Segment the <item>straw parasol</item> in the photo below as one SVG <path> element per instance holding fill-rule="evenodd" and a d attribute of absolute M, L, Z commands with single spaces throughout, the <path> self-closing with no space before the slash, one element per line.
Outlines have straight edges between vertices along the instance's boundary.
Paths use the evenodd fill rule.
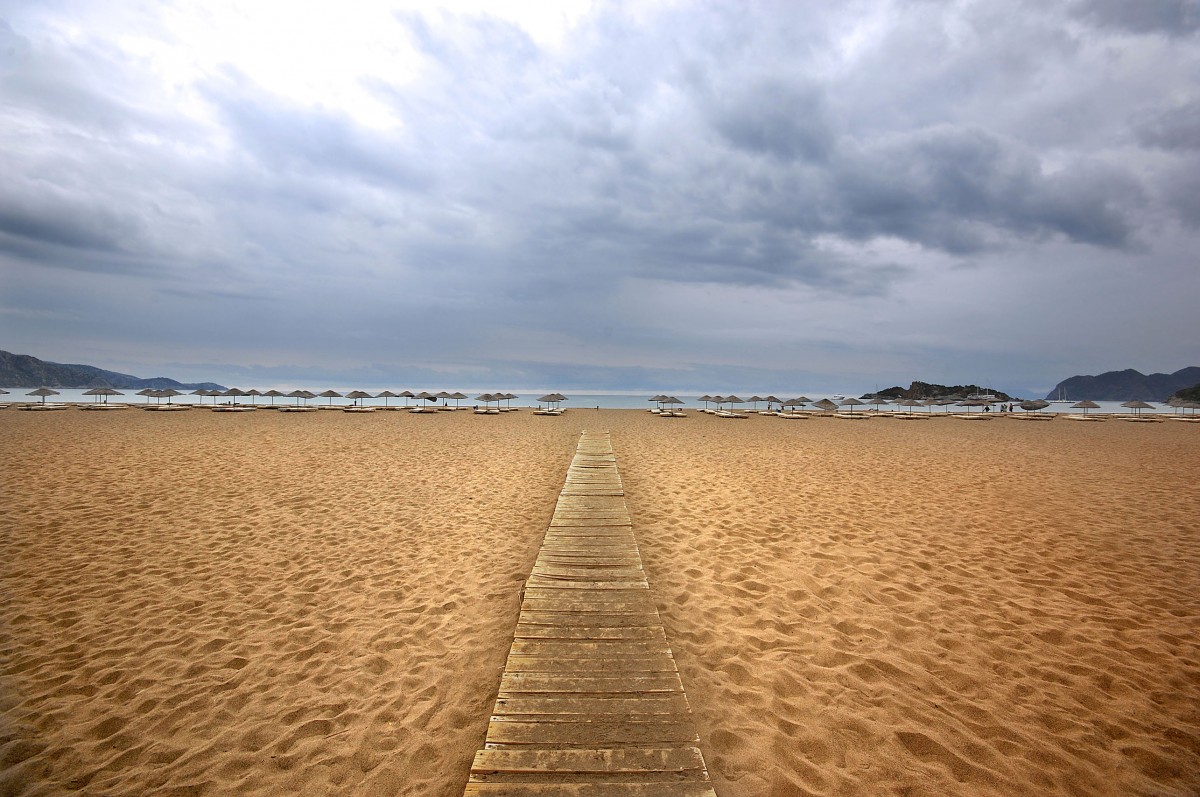
<path fill-rule="evenodd" d="M 276 397 L 283 397 L 286 395 L 280 391 L 276 389 L 272 389 L 261 394 L 271 398 L 271 405 L 274 406 Z"/>
<path fill-rule="evenodd" d="M 1099 409 L 1099 405 L 1097 403 L 1090 400 L 1082 400 L 1070 406 L 1073 408 L 1083 409 L 1085 416 L 1090 409 Z"/>
<path fill-rule="evenodd" d="M 745 401 L 753 403 L 753 411 L 757 413 L 757 403 L 767 400 L 757 395 L 754 395 Z"/>
<path fill-rule="evenodd" d="M 451 394 L 451 398 L 453 398 L 456 402 L 456 409 L 460 408 L 459 402 L 468 398 L 467 396 L 460 391 L 456 391 L 455 393 Z"/>
<path fill-rule="evenodd" d="M 848 397 L 840 402 L 840 406 L 846 407 L 850 407 L 851 415 L 854 411 L 854 407 L 865 404 L 862 401 L 853 397 Z"/>
<path fill-rule="evenodd" d="M 220 395 L 234 399 L 231 403 L 235 406 L 237 405 L 237 398 L 248 395 L 248 393 L 238 388 L 231 388 L 222 393 L 218 393 Z"/>
<path fill-rule="evenodd" d="M 346 394 L 344 397 L 351 398 L 355 406 L 360 406 L 361 400 L 372 398 L 372 397 L 369 393 L 359 390 L 355 390 Z"/>
<path fill-rule="evenodd" d="M 1132 413 L 1140 416 L 1143 409 L 1153 409 L 1153 405 L 1141 400 L 1132 400 L 1120 404 L 1124 407 L 1129 408 L 1134 412 Z"/>
<path fill-rule="evenodd" d="M 296 399 L 295 405 L 299 407 L 302 398 L 307 404 L 307 400 L 313 396 L 309 391 L 298 389 L 286 394 L 287 397 L 292 397 Z"/>
<path fill-rule="evenodd" d="M 866 404 L 875 406 L 877 409 L 881 406 L 891 404 L 888 400 L 883 398 L 879 396 L 875 396 L 866 402 Z"/>
<path fill-rule="evenodd" d="M 109 387 L 101 387 L 99 388 L 93 388 L 84 392 L 83 395 L 96 397 L 97 403 L 108 404 L 108 397 L 116 395 L 125 395 L 121 392 Z"/>
<path fill-rule="evenodd" d="M 40 387 L 26 394 L 30 396 L 37 396 L 41 397 L 41 403 L 45 405 L 45 400 L 47 396 L 60 395 L 59 391 L 54 390 L 47 387 Z"/>
<path fill-rule="evenodd" d="M 395 397 L 399 397 L 398 395 L 388 390 L 384 390 L 376 395 L 375 398 L 383 398 L 385 401 L 385 409 L 388 405 L 388 399 Z"/>
<path fill-rule="evenodd" d="M 406 399 L 405 403 L 405 407 L 408 407 L 409 405 L 408 399 L 416 397 L 411 391 L 406 390 L 397 394 L 397 397 L 402 397 Z"/>
<path fill-rule="evenodd" d="M 813 406 L 821 409 L 825 411 L 836 411 L 837 406 L 834 402 L 827 398 L 824 398 L 813 403 Z"/>
<path fill-rule="evenodd" d="M 329 399 L 327 406 L 332 406 L 332 397 L 343 397 L 343 394 L 340 393 L 331 389 L 330 389 L 318 394 L 321 397 L 325 397 Z"/>

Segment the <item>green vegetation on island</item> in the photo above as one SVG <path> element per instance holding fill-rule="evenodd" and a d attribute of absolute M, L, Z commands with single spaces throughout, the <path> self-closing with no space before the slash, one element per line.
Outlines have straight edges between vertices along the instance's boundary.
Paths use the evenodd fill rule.
<path fill-rule="evenodd" d="M 956 396 L 965 397 L 973 395 L 986 395 L 994 397 L 997 401 L 1011 401 L 1015 399 L 1002 391 L 973 384 L 961 385 L 944 385 L 919 381 L 913 381 L 907 389 L 897 386 L 878 391 L 875 395 L 885 398 L 894 399 L 908 399 L 919 400 L 949 396 Z"/>
<path fill-rule="evenodd" d="M 1172 394 L 1169 399 L 1171 401 L 1193 401 L 1200 402 L 1200 384 L 1197 384 L 1192 387 L 1181 389 Z"/>

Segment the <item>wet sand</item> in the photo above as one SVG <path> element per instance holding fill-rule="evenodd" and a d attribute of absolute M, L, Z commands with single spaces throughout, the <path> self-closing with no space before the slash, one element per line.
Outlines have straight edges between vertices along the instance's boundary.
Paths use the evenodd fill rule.
<path fill-rule="evenodd" d="M 573 410 L 562 416 L 383 413 L 0 413 L 0 576 L 5 604 L 0 648 L 0 794 L 461 794 L 472 755 L 481 745 L 527 577 L 581 428 L 611 430 L 644 562 L 699 725 L 702 746 L 719 795 L 1195 795 L 1200 777 L 1200 426 L 1181 424 L 896 421 L 660 419 L 644 412 Z"/>

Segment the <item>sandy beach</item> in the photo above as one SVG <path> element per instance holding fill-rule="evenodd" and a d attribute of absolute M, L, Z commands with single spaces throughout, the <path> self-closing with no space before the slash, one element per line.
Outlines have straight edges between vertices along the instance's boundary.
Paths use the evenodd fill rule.
<path fill-rule="evenodd" d="M 610 430 L 646 570 L 699 727 L 702 747 L 719 795 L 1192 795 L 1200 786 L 1200 425 L 936 420 L 924 422 L 690 418 L 666 420 L 638 410 L 571 410 L 561 417 L 411 413 L 0 412 L 0 580 L 5 608 L 0 639 L 0 795 L 277 795 L 462 795 L 472 755 L 481 746 L 518 612 L 519 592 L 537 554 L 580 429 Z"/>

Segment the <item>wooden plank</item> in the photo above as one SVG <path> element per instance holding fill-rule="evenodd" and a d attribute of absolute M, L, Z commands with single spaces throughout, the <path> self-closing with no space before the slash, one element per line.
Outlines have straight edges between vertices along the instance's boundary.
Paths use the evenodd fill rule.
<path fill-rule="evenodd" d="M 505 671 L 529 673 L 570 673 L 582 675 L 614 675 L 618 673 L 634 673 L 677 672 L 674 660 L 668 657 L 656 656 L 643 658 L 625 657 L 616 659 L 578 658 L 549 658 L 538 656 L 509 655 Z"/>
<path fill-rule="evenodd" d="M 619 697 L 584 695 L 534 696 L 506 696 L 498 698 L 493 711 L 493 715 L 547 715 L 551 714 L 632 716 L 640 714 L 659 715 L 672 715 L 686 713 L 689 709 L 686 699 L 679 693 L 661 693 L 657 694 Z"/>
<path fill-rule="evenodd" d="M 510 655 L 525 656 L 546 656 L 558 658 L 580 658 L 591 657 L 608 658 L 631 657 L 641 658 L 658 655 L 671 655 L 670 645 L 663 638 L 643 640 L 544 640 L 514 639 Z"/>
<path fill-rule="evenodd" d="M 564 578 L 574 580 L 605 580 L 638 581 L 645 579 L 645 572 L 639 567 L 611 565 L 567 565 L 548 563 L 541 563 L 534 566 L 532 573 L 536 575 L 554 578 Z"/>
<path fill-rule="evenodd" d="M 518 622 L 518 627 L 535 627 L 542 626 L 563 627 L 584 626 L 595 629 L 606 628 L 627 628 L 642 627 L 662 630 L 661 620 L 657 612 L 652 609 L 641 613 L 615 613 L 543 611 L 528 610 L 521 612 Z"/>
<path fill-rule="evenodd" d="M 507 783 L 469 782 L 463 797 L 717 797 L 709 782 L 686 783 L 558 783 Z"/>
<path fill-rule="evenodd" d="M 665 634 L 660 627 L 646 626 L 635 626 L 631 627 L 613 626 L 594 627 L 575 625 L 553 625 L 537 624 L 533 625 L 522 623 L 516 628 L 515 639 L 532 640 L 593 640 L 597 641 L 616 640 L 665 640 Z"/>
<path fill-rule="evenodd" d="M 503 675 L 499 695 L 509 695 L 521 693 L 535 693 L 604 694 L 682 692 L 683 688 L 677 673 L 654 673 L 590 676 L 556 673 L 526 672 L 511 672 Z"/>
<path fill-rule="evenodd" d="M 539 611 L 558 611 L 575 613 L 624 614 L 641 617 L 648 611 L 646 602 L 615 599 L 610 600 L 588 599 L 571 599 L 565 596 L 552 598 L 535 597 L 531 598 L 527 596 L 522 605 L 522 610 Z"/>
<path fill-rule="evenodd" d="M 494 720 L 490 722 L 486 740 L 487 744 L 504 744 L 542 746 L 558 745 L 575 748 L 591 748 L 614 745 L 660 745 L 671 743 L 695 745 L 699 740 L 691 722 L 675 719 L 655 721 L 549 722 Z"/>
<path fill-rule="evenodd" d="M 694 747 L 681 747 L 649 748 L 623 748 L 564 750 L 488 749 L 477 751 L 472 767 L 472 773 L 485 774 L 550 772 L 569 774 L 600 773 L 679 773 L 704 771 L 704 762 L 699 750 Z"/>

